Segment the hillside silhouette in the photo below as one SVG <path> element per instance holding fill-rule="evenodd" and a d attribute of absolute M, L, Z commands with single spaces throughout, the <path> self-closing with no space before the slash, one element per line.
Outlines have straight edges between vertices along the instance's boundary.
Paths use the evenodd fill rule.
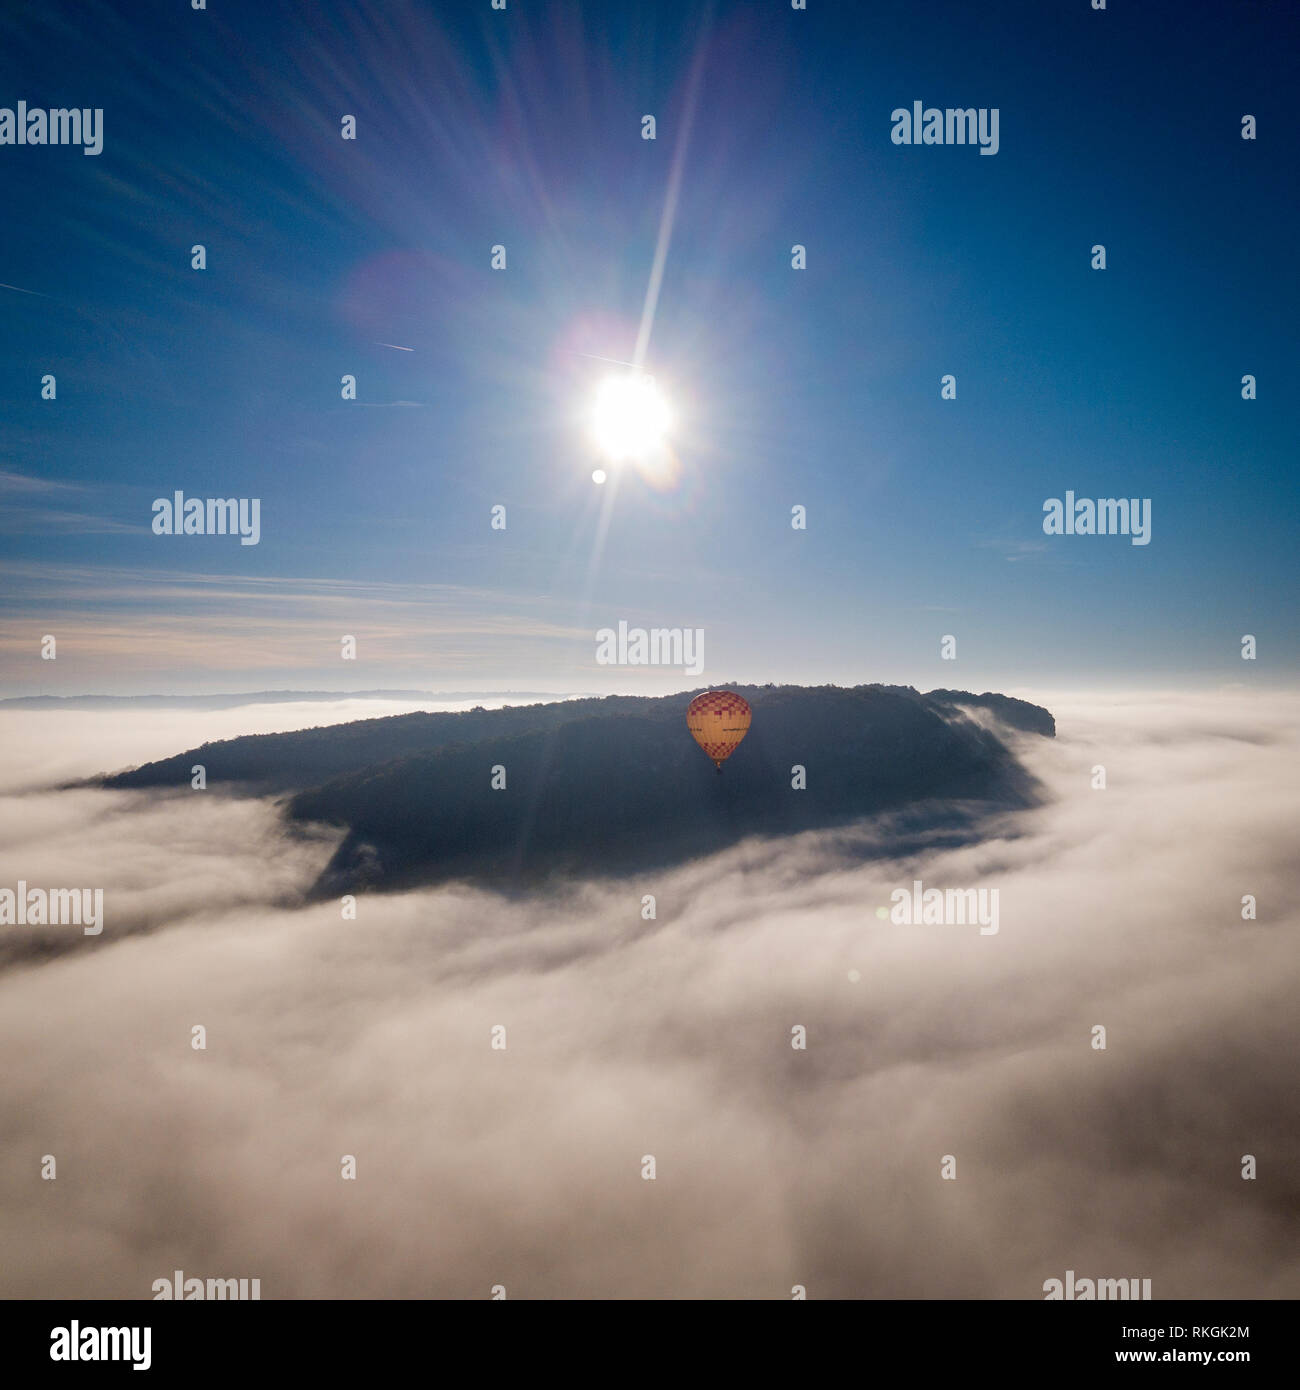
<path fill-rule="evenodd" d="M 999 695 L 872 685 L 855 687 L 729 686 L 747 697 L 755 712 L 750 732 L 719 776 L 685 729 L 685 709 L 698 690 L 660 698 L 615 696 L 493 710 L 403 715 L 281 734 L 251 736 L 215 743 L 105 779 L 109 787 L 188 787 L 191 766 L 203 762 L 209 785 L 256 793 L 287 793 L 287 819 L 341 827 L 347 833 L 316 888 L 322 894 L 465 879 L 509 890 L 554 877 L 590 876 L 667 866 L 729 846 L 744 838 L 845 825 L 882 812 L 907 810 L 916 832 L 947 825 L 968 839 L 979 812 L 1034 805 L 1038 788 L 1007 746 L 1007 729 L 1053 737 L 1053 716 L 1037 706 Z M 792 767 L 806 768 L 807 789 L 792 789 Z M 505 768 L 505 790 L 492 789 L 493 768 Z"/>

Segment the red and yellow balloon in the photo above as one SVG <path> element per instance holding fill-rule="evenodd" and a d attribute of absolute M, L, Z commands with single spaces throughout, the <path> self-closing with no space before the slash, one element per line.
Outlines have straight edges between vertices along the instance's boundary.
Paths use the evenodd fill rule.
<path fill-rule="evenodd" d="M 722 772 L 722 763 L 732 754 L 748 732 L 751 721 L 751 707 L 743 697 L 730 690 L 708 691 L 695 697 L 688 706 L 686 718 L 690 732 L 704 752 L 715 762 L 718 772 Z"/>

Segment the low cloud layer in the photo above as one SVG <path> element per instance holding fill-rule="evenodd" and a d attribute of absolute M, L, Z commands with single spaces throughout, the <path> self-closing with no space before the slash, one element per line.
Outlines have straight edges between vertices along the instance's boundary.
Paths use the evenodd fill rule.
<path fill-rule="evenodd" d="M 0 1295 L 145 1298 L 170 1273 L 261 1279 L 262 1297 L 488 1297 L 498 1283 L 513 1297 L 788 1297 L 798 1283 L 813 1297 L 1041 1298 L 1050 1277 L 1150 1278 L 1154 1298 L 1294 1297 L 1300 1294 L 1300 1175 L 1294 1058 L 1300 1053 L 1296 824 L 1300 727 L 1293 697 L 1232 695 L 1051 700 L 1059 737 L 1017 745 L 1052 797 L 1041 809 L 1001 819 L 981 844 L 846 868 L 841 837 L 820 834 L 739 849 L 674 871 L 528 901 L 457 889 L 361 898 L 356 921 L 298 899 L 328 857 L 333 842 L 285 835 L 274 805 L 219 797 L 49 790 L 47 784 L 182 748 L 250 726 L 247 713 L 186 714 L 186 733 L 156 749 L 131 718 L 62 712 L 0 714 L 0 737 L 21 754 L 0 804 L 0 888 L 17 882 L 104 887 L 106 930 L 46 957 L 31 948 L 73 928 L 0 928 L 0 1206 Z M 917 878 L 928 887 L 998 889 L 1000 925 L 897 925 L 876 912 Z M 340 1180 L 342 1155 L 356 1155 L 357 1181 Z M 657 920 L 641 919 L 642 895 L 656 895 Z M 190 1049 L 193 1025 L 207 1028 L 207 1050 Z M 1241 920 L 1246 894 L 1258 899 L 1258 921 Z M 44 1154 L 57 1157 L 57 1179 L 40 1179 Z M 1240 1177 L 1245 1154 L 1256 1156 L 1258 1179 Z M 493 1026 L 506 1027 L 507 1049 L 490 1048 Z M 318 706 L 300 724 L 333 722 Z"/>

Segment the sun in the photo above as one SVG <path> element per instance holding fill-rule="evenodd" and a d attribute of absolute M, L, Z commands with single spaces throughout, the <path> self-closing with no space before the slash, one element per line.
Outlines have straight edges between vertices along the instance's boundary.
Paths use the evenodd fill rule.
<path fill-rule="evenodd" d="M 611 461 L 646 461 L 664 446 L 672 421 L 672 413 L 666 398 L 649 375 L 635 373 L 608 377 L 597 390 L 591 413 L 591 433 L 596 446 Z"/>

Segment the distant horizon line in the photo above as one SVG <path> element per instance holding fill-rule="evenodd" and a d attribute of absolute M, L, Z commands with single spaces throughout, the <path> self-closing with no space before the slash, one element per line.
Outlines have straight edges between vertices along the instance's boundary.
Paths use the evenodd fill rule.
<path fill-rule="evenodd" d="M 948 682 L 930 686 L 894 680 L 824 680 L 782 681 L 732 680 L 713 684 L 705 682 L 678 690 L 595 691 L 591 690 L 486 689 L 434 690 L 403 687 L 382 687 L 357 690 L 304 689 L 286 688 L 178 693 L 152 692 L 119 693 L 35 694 L 0 696 L 0 709 L 94 705 L 123 705 L 148 702 L 178 705 L 225 702 L 235 705 L 261 702 L 326 701 L 354 699 L 384 699 L 458 701 L 473 699 L 594 699 L 612 697 L 660 698 L 707 688 L 782 686 L 837 686 L 846 689 L 867 685 L 916 689 L 919 694 L 938 689 L 963 690 L 975 694 L 997 693 L 1014 698 L 1057 696 L 1110 696 L 1128 694 L 1179 696 L 1204 693 L 1242 694 L 1253 686 L 1262 693 L 1276 694 L 1300 689 L 1296 680 L 1279 682 L 1210 681 L 1178 686 L 1036 684 L 1019 682 L 999 687 L 982 680 L 967 684 Z"/>
<path fill-rule="evenodd" d="M 513 697 L 547 699 L 666 698 L 703 689 L 782 687 L 851 689 L 863 686 L 923 690 L 917 685 L 892 681 L 779 681 L 731 680 L 712 685 L 706 682 L 675 690 L 605 691 L 577 690 L 482 689 L 432 691 L 414 688 L 370 688 L 362 690 L 272 689 L 178 693 L 153 692 L 124 694 L 84 693 L 71 695 L 33 694 L 0 697 L 0 708 L 58 704 L 157 702 L 188 704 L 218 701 L 246 704 L 268 699 L 287 703 L 297 700 L 392 699 L 457 700 Z M 958 689 L 948 684 L 930 689 Z"/>
<path fill-rule="evenodd" d="M 449 691 L 438 691 L 413 688 L 369 688 L 361 690 L 341 690 L 279 688 L 241 691 L 225 691 L 170 693 L 156 691 L 121 694 L 86 692 L 68 695 L 40 694 L 0 696 L 0 707 L 24 704 L 86 701 L 123 702 L 147 700 L 188 701 L 211 700 L 250 700 L 273 697 L 284 699 L 413 698 L 460 699 L 479 697 L 516 696 L 597 695 L 597 692 L 484 689 Z"/>

